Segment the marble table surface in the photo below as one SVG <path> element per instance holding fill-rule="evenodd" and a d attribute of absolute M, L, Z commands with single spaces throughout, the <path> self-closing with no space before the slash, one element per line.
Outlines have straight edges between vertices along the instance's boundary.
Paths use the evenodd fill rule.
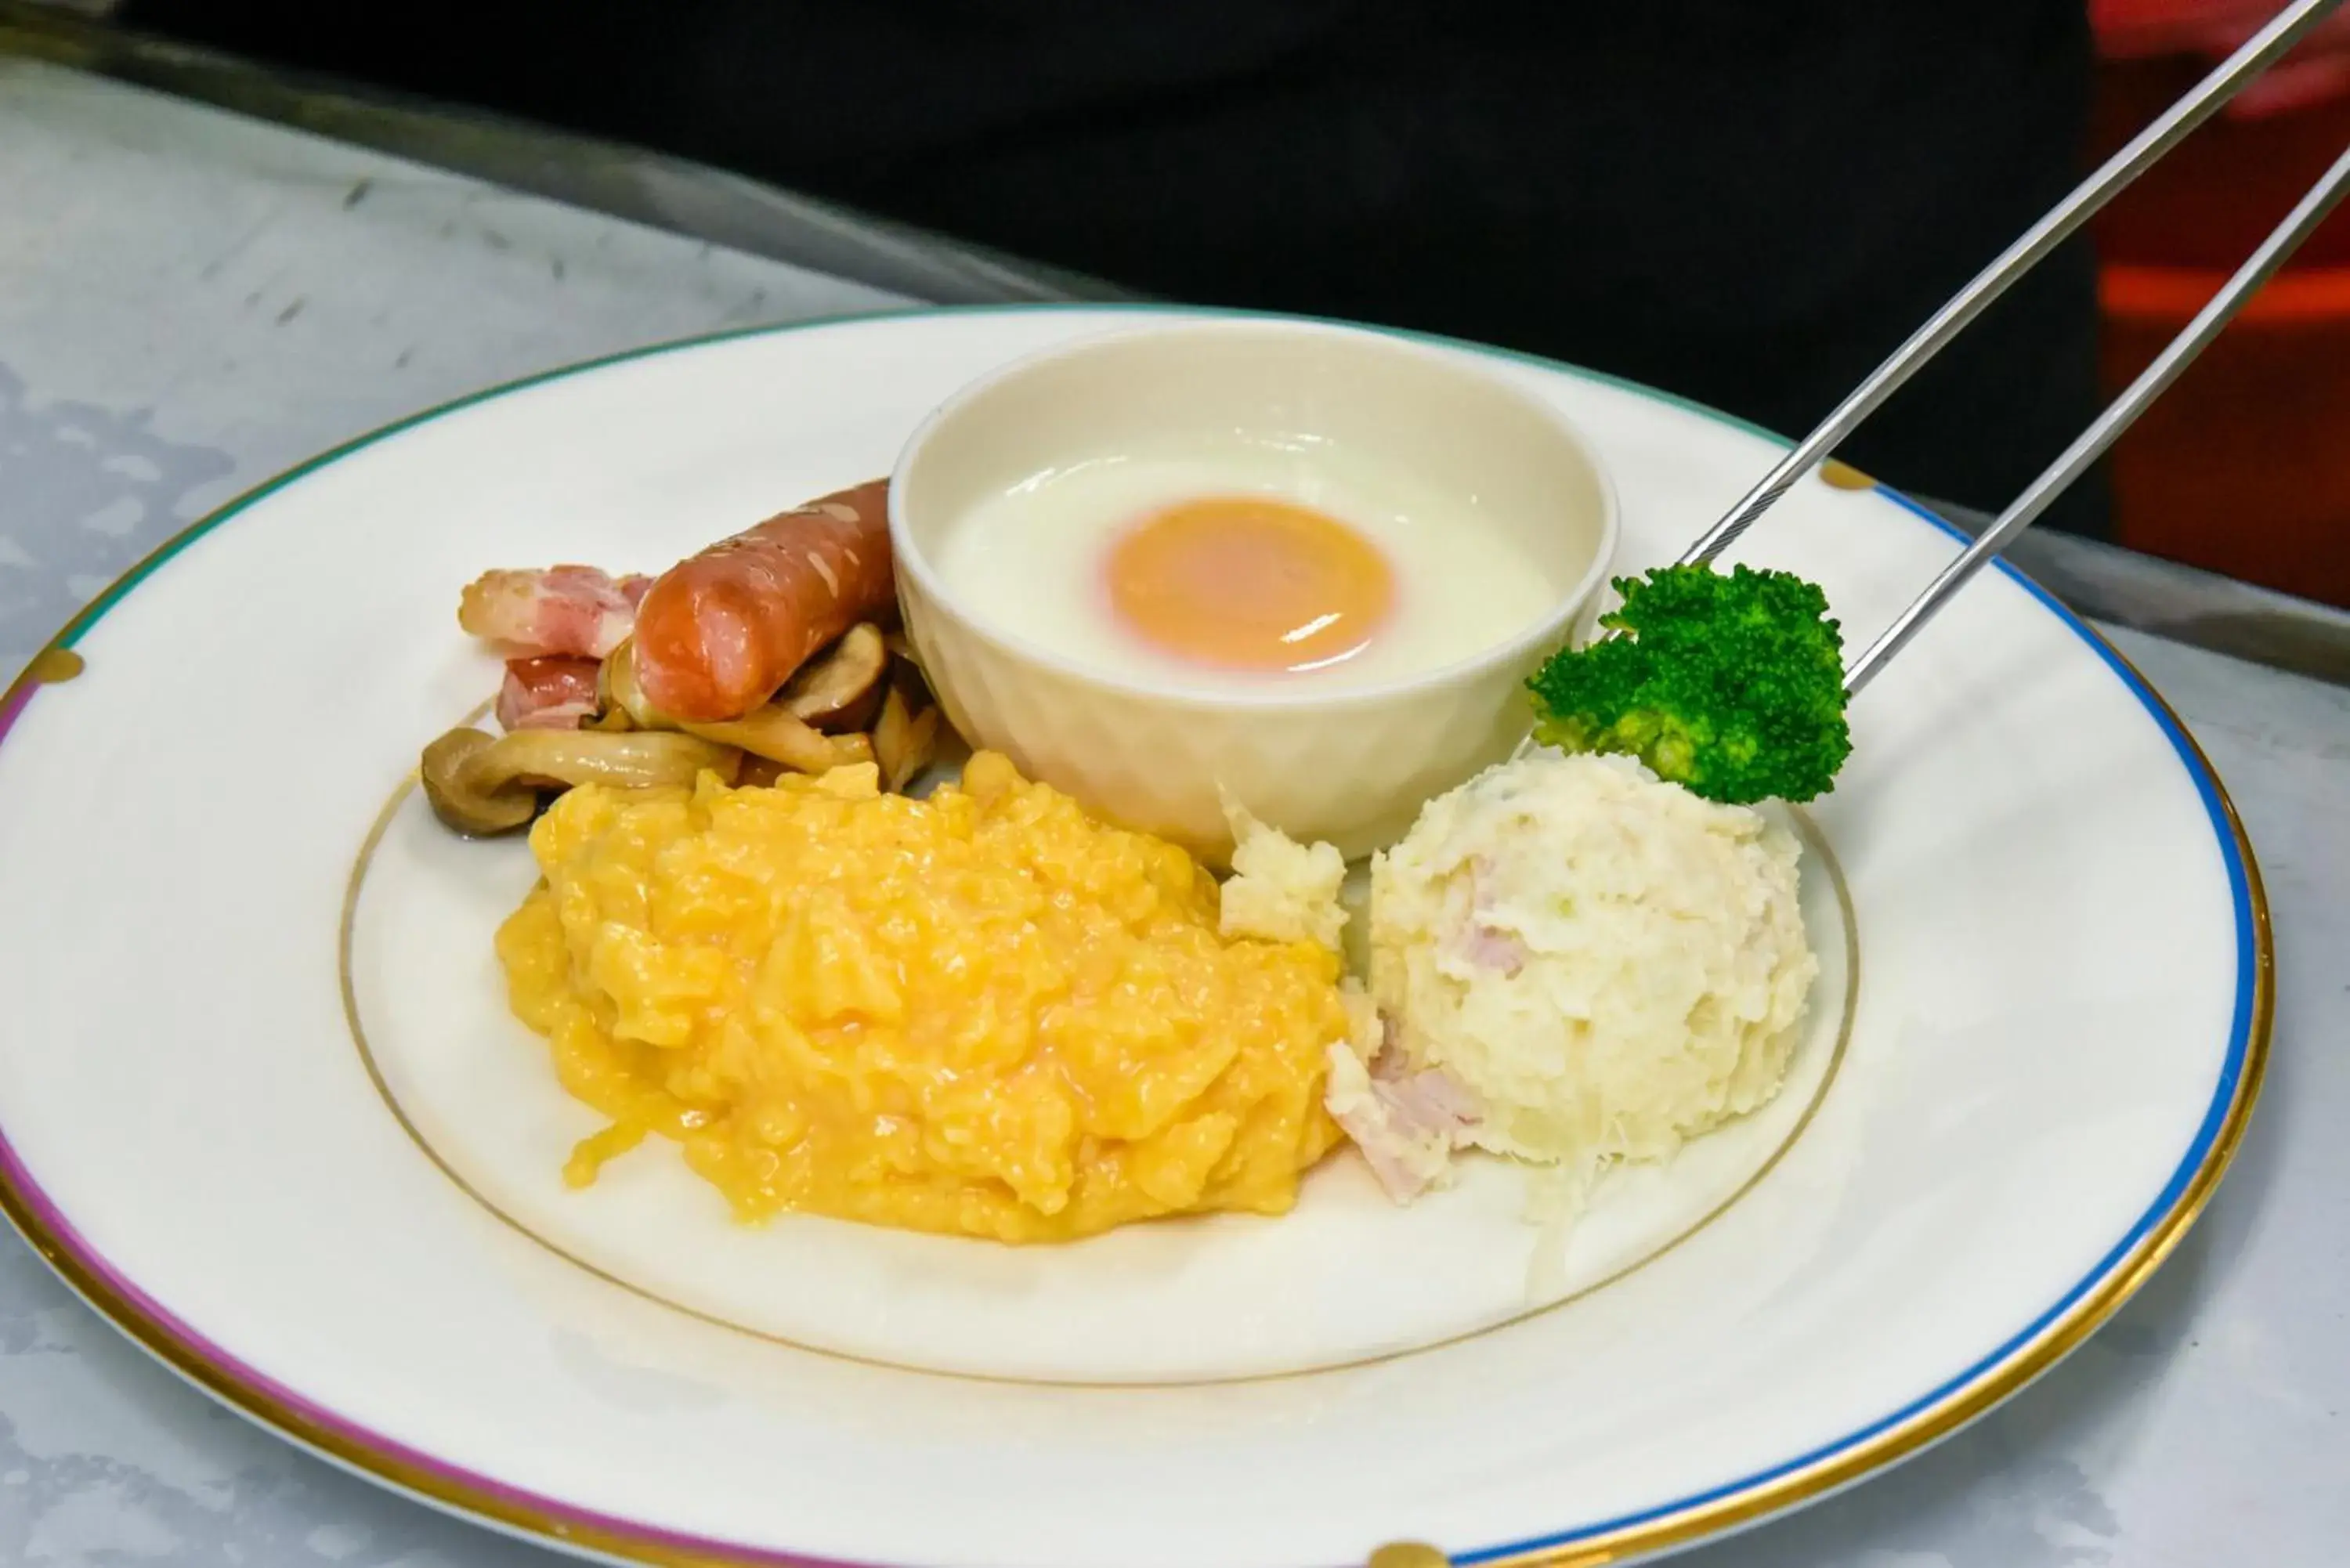
<path fill-rule="evenodd" d="M 0 53 L 0 679 L 13 672 L 75 608 L 157 541 L 236 492 L 348 436 L 484 384 L 619 348 L 712 328 L 889 307 L 895 294 Z M 2276 916 L 2281 985 L 2270 1085 L 2235 1169 L 2182 1249 L 2122 1314 L 2043 1381 L 1940 1448 L 1832 1501 L 1680 1559 L 1695 1568 L 2202 1568 L 2218 1563 L 2296 1568 L 2350 1560 L 2350 691 L 2118 628 L 2115 639 L 2182 713 L 2230 785 L 2260 855 Z M 175 1380 L 72 1298 L 15 1235 L 0 1231 L 0 1562 L 74 1565 L 547 1565 L 556 1558 L 378 1490 L 256 1430 Z"/>

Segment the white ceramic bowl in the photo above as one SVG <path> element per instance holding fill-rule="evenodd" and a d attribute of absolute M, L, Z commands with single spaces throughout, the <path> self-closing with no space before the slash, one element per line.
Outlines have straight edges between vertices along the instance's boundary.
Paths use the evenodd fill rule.
<path fill-rule="evenodd" d="M 905 623 L 948 715 L 960 732 L 1116 822 L 1170 837 L 1216 863 L 1229 853 L 1226 797 L 1296 838 L 1333 842 L 1352 859 L 1400 837 L 1423 802 L 1510 753 L 1531 722 L 1521 682 L 1541 659 L 1581 629 L 1614 556 L 1618 524 L 1614 491 L 1585 441 L 1552 408 L 1459 355 L 1365 329 L 1255 318 L 1156 327 L 1097 337 L 1019 360 L 961 390 L 919 427 L 899 459 L 890 493 L 890 525 Z M 1050 468 L 1162 443 L 1187 428 L 1218 439 L 1310 436 L 1366 452 L 1472 506 L 1519 540 L 1565 587 L 1549 611 L 1519 633 L 1469 659 L 1376 686 L 1201 692 L 1098 670 L 1027 639 L 1019 627 L 958 601 L 934 567 L 943 541 L 983 502 Z"/>

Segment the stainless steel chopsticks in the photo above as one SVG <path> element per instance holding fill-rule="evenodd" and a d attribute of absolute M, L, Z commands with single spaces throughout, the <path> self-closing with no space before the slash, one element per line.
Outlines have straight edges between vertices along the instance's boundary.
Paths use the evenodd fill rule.
<path fill-rule="evenodd" d="M 1943 306 L 1680 557 L 1681 564 L 1709 564 L 1796 483 L 1828 457 L 1846 437 L 1992 302 L 2137 177 L 2293 47 L 2345 0 L 2296 0 L 2193 89 L 2117 152 Z M 1981 566 L 2031 524 L 2169 384 L 2350 190 L 2350 153 L 2345 153 L 2190 324 L 2059 459 L 1866 649 L 1847 672 L 1847 690 L 1856 691 Z"/>
<path fill-rule="evenodd" d="M 2345 151 L 2220 291 L 2112 404 L 2005 511 L 1913 600 L 1846 670 L 1846 692 L 1857 692 L 1959 587 L 2039 516 L 2171 383 L 2350 191 L 2350 149 Z"/>

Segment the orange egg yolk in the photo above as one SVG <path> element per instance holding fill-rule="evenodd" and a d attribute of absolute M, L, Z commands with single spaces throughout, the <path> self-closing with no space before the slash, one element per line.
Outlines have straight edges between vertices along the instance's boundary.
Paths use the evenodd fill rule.
<path fill-rule="evenodd" d="M 1269 497 L 1238 496 L 1193 499 L 1152 513 L 1121 537 L 1108 556 L 1107 578 L 1113 613 L 1127 628 L 1165 652 L 1221 669 L 1291 672 L 1326 665 L 1355 654 L 1368 643 L 1392 611 L 1396 597 L 1394 576 L 1382 555 L 1356 531 L 1316 510 Z"/>

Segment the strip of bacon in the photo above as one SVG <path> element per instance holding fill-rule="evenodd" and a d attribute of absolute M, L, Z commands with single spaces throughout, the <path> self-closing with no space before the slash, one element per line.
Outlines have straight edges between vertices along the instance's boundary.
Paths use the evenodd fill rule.
<path fill-rule="evenodd" d="M 597 711 L 599 660 L 586 658 L 554 656 L 509 660 L 495 708 L 498 722 L 507 732 L 521 729 L 576 729 Z"/>
<path fill-rule="evenodd" d="M 1326 1107 L 1355 1144 L 1387 1193 L 1397 1204 L 1406 1203 L 1446 1178 L 1454 1151 L 1469 1143 L 1482 1113 L 1474 1096 L 1440 1069 L 1414 1067 L 1401 1050 L 1392 1019 L 1380 1018 L 1376 1041 L 1340 1042 L 1329 1047 L 1330 1074 L 1326 1093 Z M 1367 1047 L 1373 1052 L 1367 1064 L 1358 1051 Z"/>
<path fill-rule="evenodd" d="M 1468 908 L 1453 909 L 1451 953 L 1475 968 L 1498 971 L 1508 979 L 1518 975 L 1532 955 L 1515 932 L 1485 922 L 1484 913 L 1493 904 L 1492 867 L 1482 857 L 1469 861 Z"/>
<path fill-rule="evenodd" d="M 564 565 L 544 569 L 488 571 L 463 590 L 458 615 L 461 628 L 494 643 L 511 658 L 569 656 L 601 659 L 632 632 L 636 610 L 654 579 L 639 574 L 616 578 L 592 566 Z"/>
<path fill-rule="evenodd" d="M 1440 1068 L 1415 1068 L 1392 1044 L 1378 1054 L 1369 1068 L 1373 1087 L 1387 1100 L 1404 1127 L 1416 1133 L 1441 1133 L 1449 1137 L 1472 1127 L 1482 1117 L 1482 1110 L 1475 1096 Z"/>
<path fill-rule="evenodd" d="M 1463 961 L 1473 966 L 1500 972 L 1506 978 L 1513 978 L 1522 971 L 1530 955 L 1523 941 L 1513 932 L 1471 921 L 1457 930 L 1455 950 Z"/>

